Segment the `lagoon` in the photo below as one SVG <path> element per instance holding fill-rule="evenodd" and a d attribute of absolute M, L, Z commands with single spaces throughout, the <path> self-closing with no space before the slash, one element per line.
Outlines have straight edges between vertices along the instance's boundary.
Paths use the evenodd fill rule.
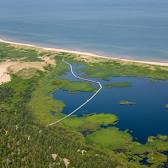
<path fill-rule="evenodd" d="M 135 140 L 137 140 L 142 143 L 145 143 L 149 135 L 150 136 L 155 136 L 159 134 L 163 134 L 168 135 L 168 129 L 167 125 L 168 121 L 168 111 L 165 107 L 168 101 L 168 96 L 167 92 L 168 88 L 168 81 L 160 81 L 152 80 L 147 78 L 133 77 L 114 77 L 108 81 L 100 80 L 104 87 L 101 92 L 90 102 L 75 114 L 78 116 L 82 116 L 87 115 L 93 113 L 97 113 L 97 114 L 101 113 L 114 114 L 119 117 L 119 121 L 116 126 L 122 130 L 129 129 Z M 60 90 L 53 93 L 53 98 L 63 100 L 65 104 L 65 107 L 63 111 L 64 114 L 68 114 L 76 108 L 86 100 L 92 93 L 86 92 L 82 92 L 70 93 Z M 120 87 L 109 88 L 104 85 L 108 84 L 114 82 L 127 82 L 131 83 L 131 86 L 122 88 Z M 137 103 L 131 106 L 127 105 L 120 105 L 120 100 L 126 100 Z M 63 78 L 73 80 L 73 76 L 68 72 Z"/>

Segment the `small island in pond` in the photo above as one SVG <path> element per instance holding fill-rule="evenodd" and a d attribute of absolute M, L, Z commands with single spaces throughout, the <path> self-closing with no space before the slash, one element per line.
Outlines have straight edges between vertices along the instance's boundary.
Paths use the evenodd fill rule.
<path fill-rule="evenodd" d="M 121 105 L 136 105 L 136 102 L 134 102 L 126 100 L 122 100 L 118 103 Z"/>
<path fill-rule="evenodd" d="M 168 109 L 168 104 L 167 105 L 166 103 L 165 108 Z"/>

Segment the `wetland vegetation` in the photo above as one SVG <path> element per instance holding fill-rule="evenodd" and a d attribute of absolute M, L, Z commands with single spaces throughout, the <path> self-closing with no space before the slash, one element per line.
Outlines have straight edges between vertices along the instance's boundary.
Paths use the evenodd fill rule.
<path fill-rule="evenodd" d="M 83 92 L 94 92 L 96 87 L 87 82 L 66 80 L 60 77 L 68 71 L 68 66 L 61 61 L 63 57 L 70 62 L 86 65 L 82 70 L 84 76 L 107 80 L 111 77 L 118 76 L 140 76 L 149 77 L 155 79 L 168 79 L 168 69 L 157 66 L 144 65 L 125 63 L 109 60 L 100 59 L 100 61 L 94 61 L 85 62 L 81 60 L 78 61 L 75 55 L 63 53 L 59 53 L 39 51 L 35 49 L 13 46 L 4 43 L 0 43 L 0 60 L 10 59 L 14 60 L 23 59 L 26 61 L 41 61 L 38 56 L 51 56 L 55 59 L 56 65 L 51 65 L 45 68 L 45 71 L 33 71 L 29 77 L 24 77 L 24 73 L 20 72 L 12 76 L 11 82 L 0 85 L 0 164 L 2 168 L 11 167 L 11 168 L 24 167 L 54 167 L 65 168 L 64 158 L 68 159 L 69 163 L 68 167 L 93 168 L 114 168 L 119 167 L 128 168 L 163 168 L 168 166 L 168 162 L 166 152 L 168 152 L 168 135 L 162 135 L 153 136 L 149 136 L 147 142 L 143 144 L 135 140 L 128 130 L 123 131 L 116 127 L 120 119 L 116 114 L 105 114 L 105 112 L 98 114 L 83 115 L 79 117 L 73 116 L 59 124 L 51 127 L 46 127 L 46 125 L 61 118 L 65 115 L 62 112 L 65 106 L 63 100 L 57 99 L 53 99 L 51 95 L 61 89 L 70 93 Z M 130 85 L 129 81 L 124 83 L 111 83 L 107 85 L 107 89 L 114 88 L 128 88 Z M 52 154 L 56 154 L 60 158 L 53 159 Z M 80 151 L 85 151 L 84 153 Z"/>
<path fill-rule="evenodd" d="M 154 79 L 160 79 L 160 80 L 164 79 L 168 79 L 168 72 L 167 74 L 168 68 L 167 68 L 164 67 L 151 65 L 147 65 L 132 63 L 126 63 L 121 61 L 107 60 L 103 60 L 105 61 L 97 62 L 93 62 L 89 63 L 87 67 L 84 71 L 88 77 L 98 78 L 103 79 L 108 79 L 113 76 L 133 76 L 144 77 L 148 77 Z"/>
<path fill-rule="evenodd" d="M 116 116 L 112 114 L 106 114 L 100 113 L 102 114 L 91 114 L 86 116 L 80 117 L 72 117 L 63 122 L 63 125 L 64 123 L 66 127 L 67 125 L 70 129 L 74 129 L 77 130 L 82 133 L 87 134 L 88 133 L 94 132 L 99 129 L 101 128 L 101 126 L 115 125 L 118 120 L 117 116 Z"/>

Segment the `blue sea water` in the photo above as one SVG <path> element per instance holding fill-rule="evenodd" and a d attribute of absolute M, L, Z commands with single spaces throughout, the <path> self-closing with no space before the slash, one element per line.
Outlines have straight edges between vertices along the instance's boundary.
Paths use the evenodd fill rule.
<path fill-rule="evenodd" d="M 53 47 L 57 47 L 92 52 L 100 54 L 104 54 L 108 56 L 113 55 L 120 57 L 127 57 L 136 59 L 157 60 L 168 61 L 168 0 L 88 0 L 42 0 L 38 1 L 32 0 L 13 0 L 15 1 L 7 0 L 0 0 L 0 36 L 11 40 L 15 40 L 21 42 L 28 42 Z"/>

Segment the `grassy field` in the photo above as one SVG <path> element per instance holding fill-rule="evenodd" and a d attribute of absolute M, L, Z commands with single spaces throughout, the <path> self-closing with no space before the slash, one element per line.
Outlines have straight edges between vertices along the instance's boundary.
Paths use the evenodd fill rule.
<path fill-rule="evenodd" d="M 46 124 L 55 121 L 65 115 L 62 112 L 65 103 L 61 100 L 52 99 L 51 93 L 60 89 L 70 92 L 76 92 L 80 91 L 89 92 L 93 92 L 97 89 L 89 83 L 78 81 L 71 81 L 60 78 L 65 72 L 69 71 L 69 67 L 61 61 L 63 57 L 70 62 L 84 65 L 84 67 L 77 70 L 85 73 L 84 76 L 104 79 L 108 79 L 114 76 L 138 76 L 149 77 L 155 79 L 168 79 L 167 69 L 157 66 L 153 66 L 121 63 L 123 62 L 101 60 L 97 62 L 86 62 L 76 59 L 75 55 L 71 54 L 39 51 L 33 48 L 15 47 L 0 42 L 0 61 L 8 59 L 14 60 L 21 59 L 28 61 L 39 61 L 39 56 L 51 56 L 55 58 L 56 65 L 46 67 L 44 72 L 31 70 L 28 73 L 23 70 L 12 76 L 12 81 L 0 86 L 0 167 L 4 168 L 33 167 L 37 167 L 44 168 L 48 167 L 53 168 L 57 167 L 61 168 L 65 168 L 64 158 L 68 159 L 70 163 L 68 168 L 76 167 L 85 168 L 161 168 L 165 168 L 168 164 L 167 157 L 164 153 L 168 151 L 168 136 L 159 135 L 155 137 L 149 137 L 146 144 L 141 144 L 137 141 L 134 141 L 132 137 L 128 131 L 122 131 L 117 128 L 115 124 L 119 121 L 118 117 L 112 114 L 95 114 L 79 117 L 74 116 L 69 118 L 60 124 L 52 127 L 46 127 Z M 130 87 L 131 83 L 127 82 L 121 83 L 111 83 L 106 86 L 110 88 L 117 87 Z M 55 154 L 59 156 L 55 161 L 52 154 Z"/>

